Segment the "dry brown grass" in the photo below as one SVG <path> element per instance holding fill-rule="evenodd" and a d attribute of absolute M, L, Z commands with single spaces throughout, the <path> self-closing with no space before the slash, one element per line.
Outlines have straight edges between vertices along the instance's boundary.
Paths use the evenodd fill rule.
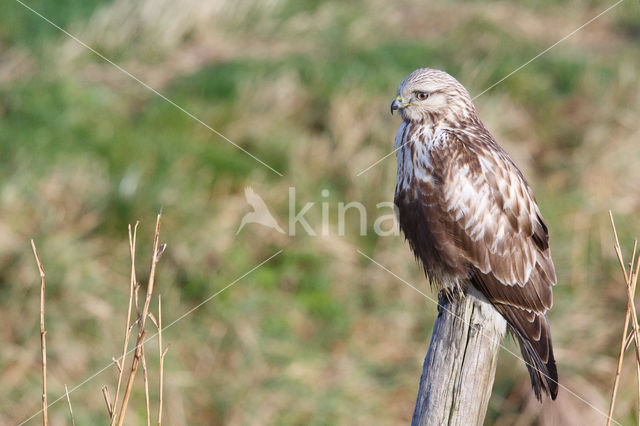
<path fill-rule="evenodd" d="M 129 302 L 125 329 L 122 355 L 117 360 L 114 356 L 113 360 L 118 372 L 115 398 L 111 399 L 107 384 L 101 387 L 111 425 L 123 426 L 125 420 L 125 416 L 139 364 L 143 367 L 143 381 L 147 424 L 151 425 L 151 417 L 149 387 L 149 373 L 146 362 L 144 346 L 148 339 L 145 327 L 147 316 L 153 322 L 157 329 L 159 354 L 159 394 L 157 416 L 157 424 L 162 425 L 164 359 L 170 347 L 162 348 L 162 322 L 161 299 L 158 295 L 158 320 L 150 310 L 150 302 L 152 298 L 155 280 L 155 273 L 157 264 L 165 250 L 166 244 L 159 245 L 161 214 L 158 213 L 153 241 L 153 254 L 145 298 L 141 312 L 139 308 L 138 292 L 140 285 L 136 277 L 135 257 L 138 222 L 133 226 L 129 225 L 129 248 L 131 259 L 131 268 Z M 42 377 L 42 413 L 44 426 L 49 425 L 47 390 L 47 363 L 45 317 L 45 272 L 33 239 L 31 245 L 41 279 L 40 298 L 41 373 Z M 123 396 L 120 401 L 120 392 L 127 362 L 127 355 L 132 351 L 129 347 L 131 333 L 136 324 L 138 328 L 136 343 L 132 361 L 129 369 Z M 64 383 L 65 395 L 69 410 L 71 423 L 75 426 L 75 419 L 67 386 Z M 131 314 L 134 304 L 136 309 L 136 319 L 132 321 Z"/>
<path fill-rule="evenodd" d="M 67 400 L 69 411 L 71 423 L 72 426 L 75 426 L 75 418 L 73 412 L 71 401 L 69 394 L 69 392 L 66 384 L 64 385 L 65 391 L 65 395 Z"/>
<path fill-rule="evenodd" d="M 142 365 L 145 400 L 145 404 L 147 424 L 151 423 L 149 388 L 149 375 L 147 367 L 144 346 L 146 342 L 147 332 L 145 328 L 147 318 L 150 317 L 156 323 L 150 311 L 150 304 L 153 294 L 157 264 L 166 248 L 165 244 L 159 245 L 161 214 L 158 213 L 153 241 L 151 267 L 144 302 L 140 311 L 138 300 L 138 291 L 140 286 L 136 279 L 135 264 L 136 239 L 138 222 L 132 229 L 129 225 L 129 246 L 131 257 L 131 271 L 128 316 L 126 323 L 122 357 L 114 361 L 119 371 L 116 395 L 112 403 L 108 404 L 111 425 L 123 426 L 136 374 L 140 364 Z M 135 347 L 122 399 L 119 403 L 120 387 L 125 369 L 128 344 L 132 330 L 136 324 L 138 329 Z M 131 307 L 135 304 L 137 315 L 135 321 L 131 322 Z M 158 423 L 161 422 L 161 412 L 159 407 Z M 164 355 L 161 351 L 160 356 L 161 361 Z M 160 374 L 162 378 L 162 368 Z"/>
<path fill-rule="evenodd" d="M 638 417 L 640 422 L 640 331 L 634 299 L 638 275 L 640 268 L 640 252 L 636 259 L 637 247 L 637 240 L 635 240 L 631 257 L 631 261 L 628 267 L 624 261 L 612 213 L 609 213 L 615 241 L 614 246 L 620 265 L 627 290 L 627 295 L 628 299 L 617 365 L 608 415 L 607 426 L 611 424 L 613 417 L 615 402 L 623 363 L 624 353 L 633 339 L 636 356 L 636 365 L 638 385 Z M 630 317 L 632 321 L 631 326 L 631 332 L 627 334 Z"/>
<path fill-rule="evenodd" d="M 40 260 L 33 238 L 31 244 L 36 261 L 41 280 L 40 295 L 40 328 L 41 350 L 41 361 L 42 383 L 42 403 L 43 425 L 48 426 L 47 378 L 47 360 L 46 341 L 45 318 L 45 288 L 46 284 L 45 279 L 45 273 L 44 268 Z"/>

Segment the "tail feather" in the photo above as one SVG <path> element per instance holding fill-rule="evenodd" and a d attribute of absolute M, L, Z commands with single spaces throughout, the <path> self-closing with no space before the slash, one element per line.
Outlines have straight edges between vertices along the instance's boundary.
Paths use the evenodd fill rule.
<path fill-rule="evenodd" d="M 553 350 L 549 324 L 544 313 L 531 312 L 517 307 L 498 303 L 493 305 L 506 319 L 510 329 L 519 342 L 522 355 L 528 369 L 534 391 L 538 400 L 541 400 L 543 391 L 555 400 L 558 392 L 558 375 Z"/>
<path fill-rule="evenodd" d="M 537 400 L 541 400 L 543 391 L 546 393 L 555 401 L 558 391 L 558 374 L 550 338 L 547 325 L 544 335 L 539 341 L 532 341 L 522 336 L 518 331 L 511 327 L 512 331 L 519 341 L 521 353 L 526 364 Z M 541 357 L 541 353 L 547 353 L 547 361 L 545 362 Z"/>
<path fill-rule="evenodd" d="M 548 300 L 539 297 L 537 286 L 542 284 L 535 282 L 531 282 L 509 293 L 505 293 L 505 288 L 511 288 L 498 280 L 493 276 L 477 272 L 471 277 L 472 284 L 486 296 L 496 309 L 506 320 L 514 336 L 518 339 L 522 355 L 528 369 L 534 391 L 539 401 L 542 397 L 542 393 L 548 394 L 552 399 L 556 399 L 558 390 L 558 375 L 552 345 L 550 329 L 546 316 L 546 311 L 551 307 L 552 301 L 550 288 L 548 288 Z M 536 296 L 539 300 L 537 305 Z"/>

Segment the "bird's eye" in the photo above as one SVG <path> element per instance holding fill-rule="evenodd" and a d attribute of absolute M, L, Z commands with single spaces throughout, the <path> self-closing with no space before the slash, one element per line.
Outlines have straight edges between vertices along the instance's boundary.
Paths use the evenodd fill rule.
<path fill-rule="evenodd" d="M 429 93 L 425 92 L 416 92 L 416 95 L 417 99 L 422 101 L 427 99 L 429 97 Z"/>

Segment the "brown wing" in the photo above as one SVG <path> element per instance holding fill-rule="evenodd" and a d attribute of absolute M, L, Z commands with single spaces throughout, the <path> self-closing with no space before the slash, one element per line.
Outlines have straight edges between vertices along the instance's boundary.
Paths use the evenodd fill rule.
<path fill-rule="evenodd" d="M 464 132 L 446 133 L 442 141 L 449 149 L 432 151 L 432 161 L 441 163 L 444 167 L 438 167 L 443 173 L 440 180 L 441 188 L 438 205 L 424 206 L 429 210 L 437 207 L 443 225 L 451 236 L 458 253 L 469 265 L 469 279 L 507 320 L 520 342 L 522 353 L 527 363 L 536 395 L 540 398 L 540 388 L 555 398 L 557 391 L 557 376 L 549 329 L 545 313 L 552 305 L 552 287 L 557 281 L 550 253 L 548 231 L 531 190 L 521 173 L 509 157 L 493 140 L 484 128 L 478 128 L 479 133 L 474 135 Z"/>

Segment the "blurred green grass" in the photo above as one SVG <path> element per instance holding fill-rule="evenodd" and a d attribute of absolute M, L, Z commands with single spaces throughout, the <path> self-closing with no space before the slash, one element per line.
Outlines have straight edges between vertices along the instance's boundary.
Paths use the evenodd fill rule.
<path fill-rule="evenodd" d="M 126 225 L 140 218 L 138 275 L 145 277 L 153 218 L 161 207 L 164 212 L 162 238 L 169 246 L 158 270 L 158 291 L 163 294 L 165 323 L 169 323 L 281 248 L 283 253 L 165 332 L 164 340 L 172 344 L 166 364 L 166 420 L 172 424 L 393 424 L 409 422 L 435 311 L 434 305 L 356 253 L 356 248 L 366 252 L 422 290 L 429 287 L 401 237 L 360 236 L 354 215 L 347 221 L 347 236 L 339 237 L 333 222 L 330 236 L 283 236 L 252 224 L 235 236 L 241 218 L 248 210 L 242 189 L 252 185 L 282 225 L 286 225 L 289 209 L 288 188 L 296 187 L 296 206 L 317 202 L 308 218 L 319 230 L 321 191 L 327 188 L 334 220 L 337 202 L 361 201 L 367 208 L 370 232 L 377 203 L 392 200 L 396 164 L 392 157 L 357 178 L 356 174 L 390 151 L 398 122 L 387 111 L 399 83 L 413 69 L 424 66 L 446 69 L 476 95 L 610 5 L 603 1 L 586 2 L 434 2 L 251 2 L 75 1 L 35 2 L 32 6 L 285 175 L 282 179 L 67 37 L 14 1 L 0 4 L 0 298 L 3 349 L 0 353 L 0 423 L 18 423 L 39 410 L 38 280 L 27 239 L 35 237 L 47 272 L 47 316 L 50 400 L 109 363 L 119 349 L 127 300 L 128 270 Z M 477 99 L 481 118 L 528 176 L 551 230 L 552 248 L 559 280 L 550 317 L 562 382 L 602 410 L 606 410 L 626 302 L 613 252 L 606 210 L 614 210 L 625 249 L 640 229 L 634 215 L 640 205 L 637 116 L 639 11 L 629 0 Z M 533 402 L 522 362 L 503 351 L 488 419 L 493 424 L 551 424 L 591 424 L 603 419 L 566 391 L 542 412 Z M 99 386 L 114 383 L 113 368 L 72 393 L 77 422 L 93 424 L 107 418 Z M 625 424 L 637 420 L 631 364 L 626 365 L 616 416 Z M 143 396 L 138 388 L 129 422 L 143 424 Z M 66 407 L 60 402 L 50 410 L 56 424 L 66 421 Z"/>

